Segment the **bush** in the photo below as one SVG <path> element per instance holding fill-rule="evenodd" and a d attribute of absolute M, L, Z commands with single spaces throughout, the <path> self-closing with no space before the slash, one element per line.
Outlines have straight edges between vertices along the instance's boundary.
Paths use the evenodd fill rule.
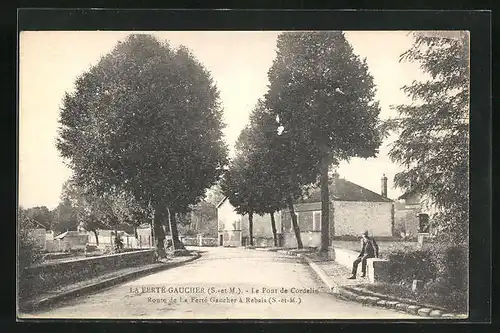
<path fill-rule="evenodd" d="M 427 286 L 437 292 L 440 290 L 467 290 L 468 284 L 468 256 L 467 249 L 462 246 L 453 246 L 437 244 L 430 244 L 425 246 L 421 249 L 417 249 L 413 246 L 403 246 L 399 245 L 389 248 L 384 255 L 385 258 L 391 261 L 389 275 L 391 283 L 407 284 L 411 284 L 414 279 L 422 280 L 427 283 Z"/>
<path fill-rule="evenodd" d="M 24 229 L 20 229 L 18 235 L 18 286 L 19 296 L 22 298 L 31 291 L 31 287 L 28 281 L 26 274 L 26 268 L 34 265 L 42 261 L 43 261 L 43 254 L 40 248 L 36 244 L 35 240 L 29 235 L 28 231 Z"/>
<path fill-rule="evenodd" d="M 27 230 L 20 229 L 18 235 L 18 263 L 22 272 L 24 268 L 29 267 L 42 261 L 43 259 L 43 255 L 42 250 L 36 245 L 36 241 L 32 238 Z"/>
<path fill-rule="evenodd" d="M 411 246 L 403 245 L 404 246 L 398 245 L 390 248 L 386 251 L 384 257 L 391 262 L 389 273 L 389 282 L 396 283 L 409 284 L 415 279 L 427 281 L 435 277 L 436 276 L 437 268 L 432 260 L 432 252 L 428 249 L 416 249 Z"/>

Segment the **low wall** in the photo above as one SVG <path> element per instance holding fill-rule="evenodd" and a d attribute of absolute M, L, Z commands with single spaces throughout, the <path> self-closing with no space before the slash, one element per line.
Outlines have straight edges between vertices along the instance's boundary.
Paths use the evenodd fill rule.
<path fill-rule="evenodd" d="M 199 246 L 199 242 L 198 238 L 194 237 L 185 237 L 182 241 L 185 246 Z"/>
<path fill-rule="evenodd" d="M 206 247 L 214 246 L 218 246 L 217 238 L 211 238 L 205 237 L 201 238 L 197 237 L 184 237 L 182 241 L 185 246 L 208 246 Z"/>
<path fill-rule="evenodd" d="M 369 283 L 373 283 L 388 282 L 388 275 L 390 266 L 390 262 L 388 260 L 377 258 L 371 258 L 367 260 L 367 275 Z M 359 255 L 359 252 L 348 249 L 337 247 L 332 245 L 329 249 L 329 258 L 342 265 L 352 270 L 353 263 Z"/>
<path fill-rule="evenodd" d="M 304 247 L 319 247 L 321 243 L 321 232 L 300 232 L 302 242 Z M 292 232 L 283 233 L 284 237 L 284 242 L 283 246 L 287 248 L 297 248 L 297 241 L 294 233 Z"/>
<path fill-rule="evenodd" d="M 329 259 L 333 260 L 338 263 L 349 268 L 352 268 L 353 263 L 359 255 L 359 252 L 334 246 L 331 246 L 328 253 Z"/>
<path fill-rule="evenodd" d="M 218 246 L 218 242 L 217 238 L 202 238 L 202 246 Z"/>
<path fill-rule="evenodd" d="M 85 280 L 120 269 L 150 264 L 155 262 L 155 249 L 143 250 L 89 258 L 85 258 L 74 260 L 40 264 L 32 267 L 24 268 L 19 280 L 19 296 L 23 298 L 35 295 L 39 291 L 57 290 L 60 287 Z"/>
<path fill-rule="evenodd" d="M 45 243 L 46 247 L 45 248 L 47 252 L 65 252 L 70 251 L 71 247 L 68 241 L 62 241 L 58 239 L 54 239 L 56 240 L 47 240 Z"/>
<path fill-rule="evenodd" d="M 375 258 L 367 259 L 367 274 L 369 282 L 372 283 L 388 282 L 389 280 L 390 262 L 385 259 Z"/>

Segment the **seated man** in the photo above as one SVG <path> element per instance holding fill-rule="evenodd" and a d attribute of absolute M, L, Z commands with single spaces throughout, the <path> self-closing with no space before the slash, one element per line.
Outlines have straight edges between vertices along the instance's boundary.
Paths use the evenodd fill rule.
<path fill-rule="evenodd" d="M 362 235 L 362 247 L 361 252 L 357 259 L 353 263 L 352 276 L 347 279 L 356 279 L 356 275 L 358 266 L 361 261 L 362 264 L 362 277 L 366 277 L 366 269 L 367 259 L 370 258 L 378 257 L 379 253 L 379 249 L 377 244 L 375 240 L 368 236 L 368 231 L 364 231 Z"/>

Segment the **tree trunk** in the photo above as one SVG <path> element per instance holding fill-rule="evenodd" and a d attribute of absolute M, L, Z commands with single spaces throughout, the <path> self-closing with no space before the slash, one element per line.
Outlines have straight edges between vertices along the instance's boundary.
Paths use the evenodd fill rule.
<path fill-rule="evenodd" d="M 274 213 L 273 211 L 270 215 L 271 217 L 271 225 L 273 234 L 274 244 L 275 247 L 278 247 L 278 244 L 277 233 L 275 220 Z"/>
<path fill-rule="evenodd" d="M 96 229 L 92 230 L 95 236 L 96 240 L 96 246 L 99 246 L 98 233 Z"/>
<path fill-rule="evenodd" d="M 249 215 L 249 230 L 250 246 L 252 246 L 254 245 L 253 236 L 253 212 L 251 212 L 247 215 Z"/>
<path fill-rule="evenodd" d="M 321 239 L 320 252 L 327 252 L 330 244 L 329 235 L 329 209 L 330 203 L 329 192 L 328 169 L 328 158 L 324 156 L 322 163 L 320 173 L 321 203 Z"/>
<path fill-rule="evenodd" d="M 287 200 L 290 214 L 295 235 L 297 242 L 297 248 L 299 249 L 303 249 L 303 244 L 301 238 L 300 229 L 298 224 L 297 217 L 295 213 L 293 204 L 293 200 L 291 196 L 289 196 Z"/>
<path fill-rule="evenodd" d="M 115 246 L 115 251 L 118 252 L 119 252 L 120 248 L 118 240 L 119 240 L 118 235 L 117 225 L 115 224 L 114 232 L 115 236 L 114 242 Z"/>
<path fill-rule="evenodd" d="M 170 233 L 172 238 L 172 245 L 174 250 L 182 249 L 186 249 L 184 245 L 179 239 L 177 224 L 176 215 L 174 211 L 169 210 L 169 211 Z"/>
<path fill-rule="evenodd" d="M 158 255 L 161 259 L 166 257 L 166 253 L 164 245 L 165 236 L 164 231 L 162 227 L 162 218 L 164 218 L 162 208 L 159 204 L 155 207 L 154 220 L 153 225 L 154 233 Z"/>

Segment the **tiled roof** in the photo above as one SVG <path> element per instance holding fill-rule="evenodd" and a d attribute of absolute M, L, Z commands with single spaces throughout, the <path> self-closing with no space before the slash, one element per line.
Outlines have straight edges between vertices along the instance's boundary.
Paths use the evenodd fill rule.
<path fill-rule="evenodd" d="M 347 180 L 342 178 L 334 178 L 331 185 L 329 187 L 330 193 L 330 197 L 332 200 L 345 201 L 378 202 L 392 202 L 392 200 Z M 321 202 L 321 195 L 320 188 L 316 187 L 309 191 L 309 196 L 298 202 L 303 203 Z"/>
<path fill-rule="evenodd" d="M 224 203 L 227 198 L 227 196 L 224 196 L 219 202 L 216 206 L 216 208 L 218 208 Z"/>
<path fill-rule="evenodd" d="M 78 231 L 70 231 L 72 230 L 61 233 L 53 238 L 56 239 L 61 239 L 67 236 L 80 236 L 86 234 Z"/>

